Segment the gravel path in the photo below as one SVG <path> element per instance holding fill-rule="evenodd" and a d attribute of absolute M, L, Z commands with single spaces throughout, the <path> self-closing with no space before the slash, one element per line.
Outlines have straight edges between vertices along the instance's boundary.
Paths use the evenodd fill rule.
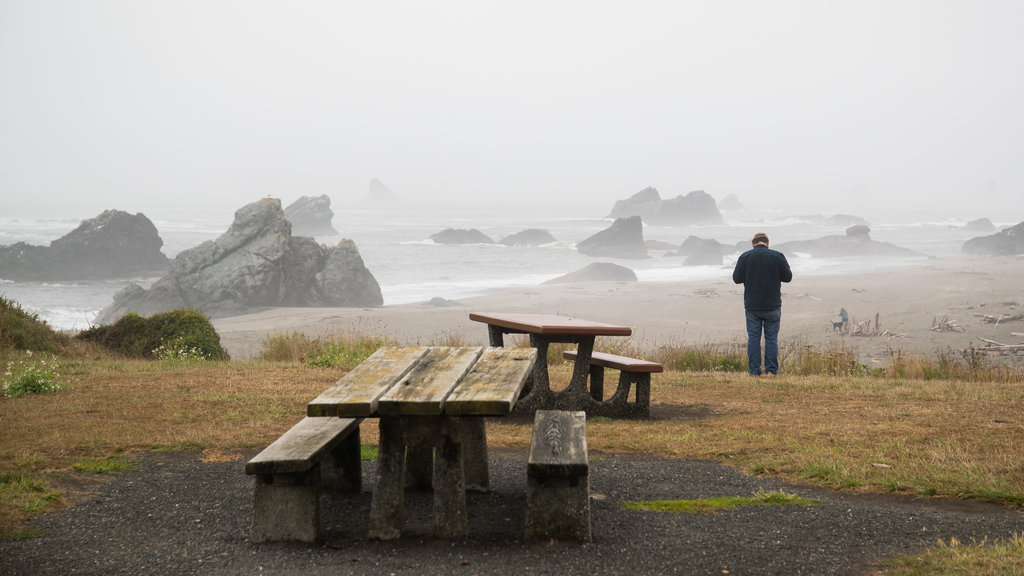
<path fill-rule="evenodd" d="M 525 496 L 526 449 L 491 449 L 492 493 L 468 495 L 470 538 L 451 542 L 430 537 L 430 493 L 407 494 L 407 526 L 401 540 L 381 543 L 365 539 L 375 463 L 364 464 L 364 493 L 326 498 L 327 544 L 319 546 L 292 544 L 255 545 L 247 538 L 252 512 L 252 478 L 244 475 L 244 461 L 256 452 L 245 452 L 239 461 L 204 463 L 196 452 L 146 454 L 138 468 L 98 488 L 93 497 L 68 510 L 36 519 L 33 525 L 46 531 L 46 537 L 0 543 L 0 575 L 67 574 L 297 574 L 666 574 L 797 575 L 866 574 L 871 563 L 883 557 L 917 552 L 941 539 L 989 540 L 1024 531 L 1024 514 L 993 505 L 879 495 L 854 495 L 745 475 L 717 463 L 591 452 L 593 544 L 521 541 Z M 777 488 L 821 500 L 817 507 L 749 507 L 711 514 L 675 515 L 624 510 L 619 501 L 740 496 Z"/>

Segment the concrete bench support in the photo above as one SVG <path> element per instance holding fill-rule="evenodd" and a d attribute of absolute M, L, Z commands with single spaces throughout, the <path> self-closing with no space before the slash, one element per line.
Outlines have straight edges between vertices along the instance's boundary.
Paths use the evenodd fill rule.
<path fill-rule="evenodd" d="M 319 496 L 322 491 L 332 490 L 357 492 L 361 490 L 361 471 L 359 425 L 363 419 L 328 417 L 306 417 L 246 464 L 246 473 L 255 476 L 252 538 L 255 542 L 284 541 L 316 542 L 319 538 Z"/>
<path fill-rule="evenodd" d="M 525 539 L 561 539 L 591 542 L 589 483 L 589 469 L 585 431 L 586 415 L 583 411 L 558 411 L 538 410 L 535 415 L 527 472 L 527 505 L 525 525 Z"/>
<path fill-rule="evenodd" d="M 608 416 L 613 417 L 617 416 L 650 417 L 650 396 L 651 374 L 663 372 L 664 368 L 659 363 L 601 352 L 593 352 L 590 365 L 590 393 L 592 398 L 600 404 L 596 408 L 587 411 L 593 415 Z M 611 398 L 604 400 L 604 368 L 612 368 L 620 371 L 617 389 Z M 574 350 L 567 350 L 562 353 L 565 359 L 575 361 L 578 353 Z M 631 387 L 635 387 L 635 402 L 627 402 Z"/>

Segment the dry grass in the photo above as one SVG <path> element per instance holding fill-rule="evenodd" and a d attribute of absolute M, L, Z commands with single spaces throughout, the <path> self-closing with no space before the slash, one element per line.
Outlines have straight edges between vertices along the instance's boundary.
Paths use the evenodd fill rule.
<path fill-rule="evenodd" d="M 806 376 L 785 376 L 757 379 L 735 372 L 670 372 L 654 375 L 652 395 L 656 410 L 672 417 L 652 420 L 588 421 L 588 444 L 595 450 L 642 452 L 660 456 L 713 459 L 755 474 L 775 474 L 846 489 L 909 492 L 953 498 L 975 498 L 1024 508 L 1024 455 L 1019 448 L 1024 437 L 1024 387 L 1017 383 Z M 0 400 L 0 533 L 10 536 L 25 517 L 74 499 L 74 487 L 84 482 L 71 466 L 82 458 L 125 456 L 136 450 L 198 449 L 209 460 L 237 458 L 238 448 L 266 446 L 303 416 L 306 403 L 339 378 L 345 370 L 276 362 L 214 363 L 175 366 L 145 361 L 93 361 L 65 365 L 69 387 L 60 393 Z M 487 425 L 490 444 L 527 446 L 530 434 L 529 423 L 494 420 Z M 552 362 L 552 381 L 556 387 L 568 383 L 571 365 Z M 377 421 L 368 418 L 361 431 L 365 445 L 377 442 Z"/>
<path fill-rule="evenodd" d="M 674 458 L 700 458 L 716 460 L 755 474 L 778 474 L 838 488 L 898 492 L 993 501 L 1024 508 L 1024 453 L 1018 448 L 1024 440 L 1024 388 L 1017 384 L 937 381 L 898 381 L 870 378 L 777 377 L 772 379 L 733 374 L 668 372 L 654 377 L 652 394 L 653 402 L 672 405 L 678 413 L 674 419 L 597 421 L 588 422 L 588 444 L 592 449 L 649 453 Z M 527 446 L 529 428 L 494 422 L 489 429 L 489 442 Z M 569 368 L 562 366 L 552 368 L 553 387 L 568 382 Z"/>
<path fill-rule="evenodd" d="M 1014 534 L 1010 537 L 992 542 L 980 542 L 965 544 L 953 539 L 949 544 L 939 541 L 936 547 L 921 555 L 891 559 L 881 563 L 889 569 L 884 573 L 890 576 L 1000 576 L 1024 574 L 1024 534 Z"/>

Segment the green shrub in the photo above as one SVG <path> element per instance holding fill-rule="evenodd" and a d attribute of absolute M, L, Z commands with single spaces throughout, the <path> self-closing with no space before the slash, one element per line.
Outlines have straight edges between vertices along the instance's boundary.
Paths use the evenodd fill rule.
<path fill-rule="evenodd" d="M 53 330 L 45 321 L 40 319 L 36 313 L 30 313 L 22 309 L 18 303 L 0 295 L 0 351 L 19 350 L 17 351 L 34 350 L 42 352 L 55 353 L 63 351 L 67 344 L 68 337 Z"/>
<path fill-rule="evenodd" d="M 394 345 L 394 342 L 388 339 L 379 337 L 362 337 L 338 340 L 319 344 L 304 356 L 304 363 L 309 366 L 352 369 L 383 346 Z"/>
<path fill-rule="evenodd" d="M 166 360 L 226 360 L 229 356 L 221 346 L 219 336 L 206 316 L 197 311 L 179 309 L 144 317 L 131 313 L 126 315 L 113 324 L 93 327 L 78 334 L 75 338 L 98 343 L 104 347 L 133 358 L 154 358 Z"/>
<path fill-rule="evenodd" d="M 8 361 L 2 381 L 3 395 L 10 398 L 23 396 L 27 394 L 33 394 L 55 392 L 64 386 L 56 380 L 60 375 L 58 371 L 59 365 L 55 357 L 51 356 L 49 360 L 45 359 L 34 360 L 32 350 L 27 350 L 26 359 L 16 362 Z"/>

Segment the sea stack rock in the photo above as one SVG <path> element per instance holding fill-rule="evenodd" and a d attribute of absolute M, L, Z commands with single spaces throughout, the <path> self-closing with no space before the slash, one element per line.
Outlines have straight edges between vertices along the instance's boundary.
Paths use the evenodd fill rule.
<path fill-rule="evenodd" d="M 77 228 L 46 246 L 36 246 L 20 243 L 0 247 L 0 278 L 17 281 L 64 281 L 127 278 L 146 275 L 156 275 L 168 270 L 170 261 L 161 251 L 163 242 L 152 222 L 142 213 L 133 215 L 119 210 L 107 210 L 95 218 L 84 220 Z"/>
<path fill-rule="evenodd" d="M 643 225 L 640 215 L 622 218 L 617 218 L 610 227 L 595 234 L 577 243 L 576 247 L 579 252 L 588 256 L 633 259 L 645 258 L 649 257 L 643 237 Z"/>
<path fill-rule="evenodd" d="M 556 242 L 556 240 L 547 230 L 541 229 L 527 229 L 520 232 L 502 238 L 498 243 L 508 246 L 537 246 Z"/>
<path fill-rule="evenodd" d="M 662 200 L 657 190 L 651 186 L 624 200 L 617 201 L 609 217 L 619 218 L 639 215 L 647 224 L 669 225 L 722 224 L 723 219 L 714 199 L 703 191 L 693 191 L 685 196 L 681 195 L 669 200 Z"/>
<path fill-rule="evenodd" d="M 1014 226 L 1003 230 L 993 235 L 973 238 L 963 244 L 961 251 L 966 254 L 987 255 L 993 256 L 998 255 L 1011 255 L 1024 253 L 1024 221 Z"/>
<path fill-rule="evenodd" d="M 590 281 L 623 281 L 634 282 L 638 280 L 634 271 L 629 268 L 612 263 L 602 262 L 597 262 L 588 265 L 580 270 L 554 278 L 543 283 L 546 284 L 553 284 L 570 283 Z"/>
<path fill-rule="evenodd" d="M 439 244 L 493 244 L 494 240 L 477 229 L 455 229 L 449 228 L 431 235 L 430 239 Z"/>
<path fill-rule="evenodd" d="M 368 194 L 366 198 L 366 203 L 377 205 L 393 205 L 399 202 L 400 198 L 388 187 L 375 177 L 370 181 Z"/>
<path fill-rule="evenodd" d="M 975 232 L 991 232 L 996 230 L 996 226 L 987 218 L 980 218 L 967 222 L 964 226 L 964 230 Z"/>
<path fill-rule="evenodd" d="M 213 318 L 244 313 L 257 307 L 278 306 L 331 306 L 356 307 L 379 306 L 383 303 L 379 285 L 364 265 L 352 240 L 342 240 L 337 246 L 329 248 L 307 237 L 292 237 L 290 223 L 281 207 L 280 200 L 268 198 L 248 205 L 236 211 L 234 222 L 221 237 L 180 253 L 171 263 L 170 272 L 161 278 L 148 290 L 133 285 L 115 295 L 114 302 L 100 313 L 99 322 L 111 322 L 130 312 L 147 315 L 177 308 L 190 308 L 202 311 Z"/>
<path fill-rule="evenodd" d="M 870 229 L 867 225 L 856 224 L 846 229 L 845 235 L 832 235 L 810 240 L 793 241 L 771 246 L 790 257 L 797 253 L 809 254 L 814 257 L 854 257 L 863 256 L 900 257 L 923 256 L 918 252 L 889 243 L 876 241 L 870 237 Z"/>
<path fill-rule="evenodd" d="M 339 234 L 332 224 L 334 213 L 331 208 L 331 200 L 326 194 L 317 197 L 303 196 L 285 208 L 285 216 L 292 224 L 292 234 L 296 236 L 333 236 Z"/>
<path fill-rule="evenodd" d="M 689 236 L 681 245 L 678 254 L 685 257 L 684 266 L 709 265 L 723 265 L 722 245 L 718 241 L 711 239 L 704 239 L 693 236 Z"/>

